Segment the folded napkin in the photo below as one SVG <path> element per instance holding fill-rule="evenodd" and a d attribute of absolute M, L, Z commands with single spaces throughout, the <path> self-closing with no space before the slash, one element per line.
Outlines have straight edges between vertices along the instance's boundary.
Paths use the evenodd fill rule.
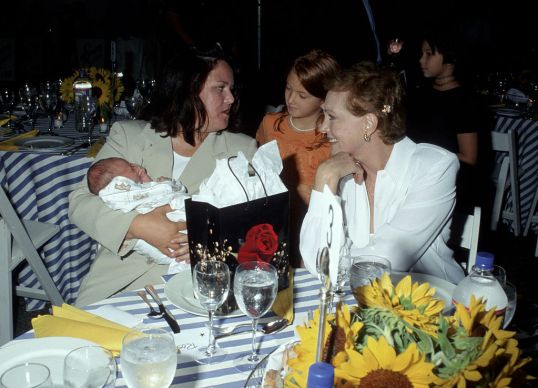
<path fill-rule="evenodd" d="M 528 97 L 525 94 L 525 93 L 519 90 L 514 88 L 510 88 L 506 93 L 506 97 L 507 99 L 516 103 L 525 103 L 528 101 Z"/>
<path fill-rule="evenodd" d="M 39 130 L 35 129 L 34 130 L 27 132 L 4 141 L 0 142 L 0 151 L 17 151 L 19 147 L 15 145 L 15 142 L 22 139 L 34 137 L 38 135 L 39 131 Z"/>
<path fill-rule="evenodd" d="M 88 312 L 64 303 L 61 307 L 57 306 L 53 306 L 53 315 L 42 315 L 32 319 L 32 326 L 34 330 L 36 338 L 55 336 L 64 336 L 85 339 L 94 342 L 103 347 L 111 351 L 116 357 L 121 351 L 123 337 L 133 329 L 118 324 Z"/>
<path fill-rule="evenodd" d="M 86 155 L 88 157 L 94 158 L 100 150 L 103 145 L 104 145 L 105 141 L 106 140 L 102 137 L 100 137 L 96 142 L 92 144 Z"/>
<path fill-rule="evenodd" d="M 294 279 L 293 272 L 293 268 L 290 268 L 289 273 L 289 287 L 278 292 L 275 302 L 273 304 L 272 309 L 275 314 L 286 319 L 290 325 L 294 319 L 293 291 L 294 286 L 293 279 Z"/>
<path fill-rule="evenodd" d="M 16 118 L 16 116 L 11 116 L 4 118 L 0 119 L 0 127 L 5 125 L 6 124 L 11 120 Z"/>

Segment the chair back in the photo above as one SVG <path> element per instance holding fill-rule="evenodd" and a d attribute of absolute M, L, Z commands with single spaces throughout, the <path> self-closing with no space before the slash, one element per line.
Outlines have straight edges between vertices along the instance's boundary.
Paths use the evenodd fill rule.
<path fill-rule="evenodd" d="M 470 272 L 476 261 L 476 257 L 478 245 L 478 241 L 480 229 L 481 213 L 481 207 L 475 206 L 472 214 L 462 214 L 456 213 L 454 214 L 451 228 L 451 236 L 449 242 L 456 252 L 456 258 L 467 272 Z M 458 254 L 461 249 L 468 251 L 468 253 L 463 261 L 463 255 L 459 256 Z"/>
<path fill-rule="evenodd" d="M 492 149 L 497 152 L 507 153 L 502 159 L 496 180 L 496 191 L 492 211 L 491 230 L 496 230 L 500 217 L 505 218 L 513 221 L 514 235 L 519 236 L 521 232 L 521 219 L 517 155 L 516 145 L 517 145 L 516 131 L 510 130 L 506 133 L 491 131 Z M 512 208 L 510 211 L 501 211 L 506 188 L 509 183 L 510 189 Z"/>

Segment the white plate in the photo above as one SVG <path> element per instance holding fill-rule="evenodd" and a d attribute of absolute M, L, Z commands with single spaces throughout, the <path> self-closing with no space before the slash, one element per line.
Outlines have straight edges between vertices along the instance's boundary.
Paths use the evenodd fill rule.
<path fill-rule="evenodd" d="M 499 115 L 509 117 L 518 117 L 522 116 L 522 112 L 518 110 L 514 109 L 506 108 L 500 108 L 495 110 L 496 114 Z"/>
<path fill-rule="evenodd" d="M 98 345 L 90 341 L 76 338 L 66 337 L 46 337 L 44 338 L 38 338 L 15 341 L 9 343 L 0 348 L 0 375 L 10 367 L 27 362 L 36 362 L 44 364 L 50 369 L 52 384 L 59 387 L 63 386 L 63 365 L 65 356 L 72 350 L 82 346 L 93 345 Z"/>
<path fill-rule="evenodd" d="M 56 150 L 62 148 L 68 147 L 74 144 L 74 140 L 70 138 L 59 136 L 51 136 L 43 135 L 30 138 L 22 139 L 15 141 L 15 144 L 20 147 L 29 150 Z"/>
<path fill-rule="evenodd" d="M 177 307 L 189 313 L 200 316 L 208 316 L 207 310 L 198 303 L 193 294 L 193 288 L 191 274 L 191 270 L 186 270 L 180 272 L 171 278 L 165 285 L 164 290 L 165 294 L 169 301 Z M 216 312 L 215 316 L 220 317 L 232 317 L 243 316 L 244 314 L 239 309 L 225 315 Z"/>
<path fill-rule="evenodd" d="M 435 296 L 445 302 L 444 314 L 452 309 L 452 295 L 455 285 L 443 279 L 430 275 L 418 273 L 394 273 L 394 271 L 391 275 L 392 282 L 396 284 L 398 282 L 407 275 L 411 275 L 412 281 L 422 283 L 427 282 L 431 287 L 436 289 Z"/>

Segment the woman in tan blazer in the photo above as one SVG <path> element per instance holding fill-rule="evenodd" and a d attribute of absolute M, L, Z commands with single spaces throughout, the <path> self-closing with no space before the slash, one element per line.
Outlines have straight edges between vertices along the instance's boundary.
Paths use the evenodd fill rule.
<path fill-rule="evenodd" d="M 152 178 L 164 176 L 179 179 L 187 188 L 190 195 L 197 193 L 201 181 L 210 176 L 216 166 L 216 160 L 235 155 L 241 150 L 250 160 L 256 149 L 256 143 L 253 138 L 229 131 L 234 128 L 237 105 L 233 94 L 234 80 L 232 69 L 221 56 L 203 56 L 191 52 L 180 55 L 168 64 L 164 71 L 162 79 L 156 86 L 151 103 L 143 114 L 145 121 L 135 120 L 118 122 L 113 125 L 106 143 L 96 157 L 95 161 L 111 157 L 120 157 L 144 167 Z M 142 239 L 176 260 L 188 260 L 187 236 L 179 231 L 186 229 L 185 222 L 174 222 L 167 220 L 165 213 L 171 210 L 169 206 L 164 206 L 146 214 L 126 213 L 109 209 L 98 197 L 89 192 L 87 182 L 83 181 L 69 196 L 69 214 L 71 221 L 101 244 L 96 259 L 81 284 L 76 304 L 82 306 L 104 299 L 121 290 L 141 288 L 146 284 L 159 283 L 168 266 L 155 264 L 131 250 L 136 239 Z"/>

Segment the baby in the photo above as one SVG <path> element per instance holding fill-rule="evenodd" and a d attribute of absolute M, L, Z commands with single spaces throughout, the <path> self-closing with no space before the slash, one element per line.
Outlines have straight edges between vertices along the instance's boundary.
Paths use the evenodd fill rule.
<path fill-rule="evenodd" d="M 158 207 L 168 204 L 175 210 L 166 214 L 167 218 L 174 222 L 185 220 L 184 201 L 189 198 L 183 185 L 164 177 L 159 178 L 154 181 L 150 178 L 143 167 L 129 162 L 124 159 L 115 157 L 100 160 L 91 166 L 87 174 L 87 181 L 90 192 L 99 196 L 108 207 L 125 212 L 134 210 L 140 213 L 147 213 Z M 156 248 L 143 240 L 138 240 L 134 247 L 135 251 L 154 261 L 158 264 L 169 264 L 168 274 L 172 274 L 190 268 L 190 264 L 176 261 L 166 256 Z"/>

